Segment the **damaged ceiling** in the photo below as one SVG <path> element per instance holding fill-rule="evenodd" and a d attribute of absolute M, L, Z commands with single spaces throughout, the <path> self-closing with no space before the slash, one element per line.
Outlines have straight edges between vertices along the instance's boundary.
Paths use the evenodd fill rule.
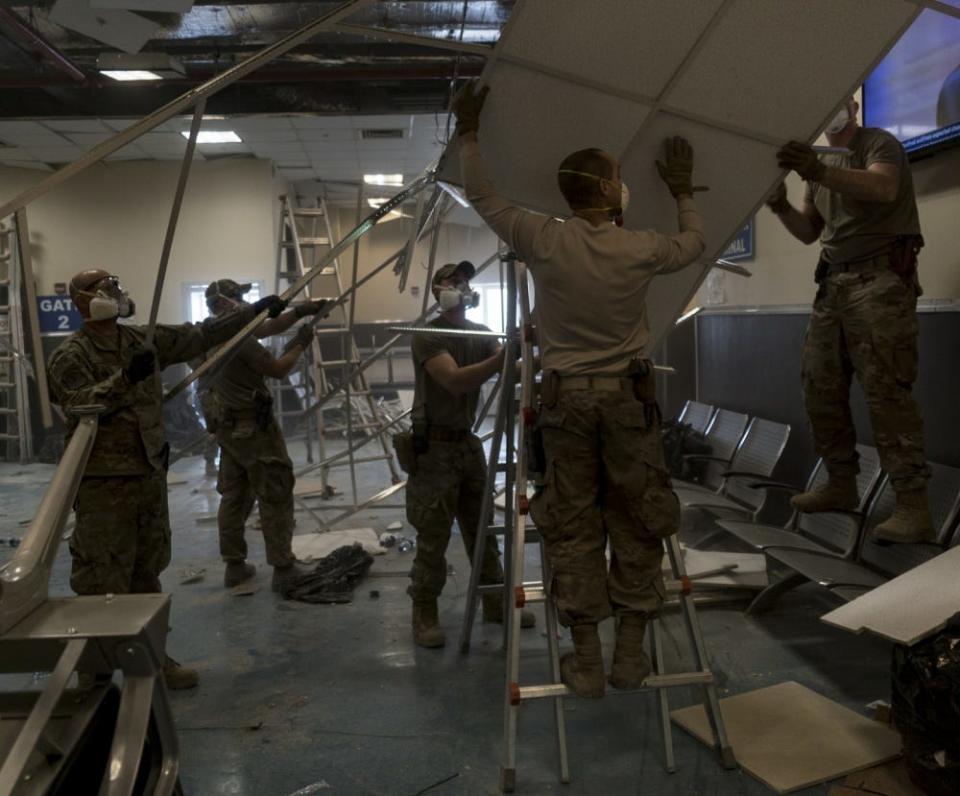
<path fill-rule="evenodd" d="M 166 0 L 35 0 L 0 7 L 0 118 L 17 119 L 97 117 L 103 119 L 143 116 L 340 5 L 339 0 L 312 2 L 253 2 Z M 405 41 L 392 42 L 349 31 L 331 29 L 209 98 L 207 114 L 301 113 L 347 115 L 436 112 L 447 108 L 452 76 L 476 76 L 484 66 L 484 53 L 461 53 Z M 514 0 L 379 1 L 360 9 L 349 20 L 350 25 L 376 28 L 383 31 L 493 47 L 514 5 Z M 104 54 L 123 50 L 170 55 L 182 63 L 184 73 L 165 80 L 121 83 L 97 73 L 97 58 Z M 148 11 L 143 8 L 187 8 L 183 13 Z"/>

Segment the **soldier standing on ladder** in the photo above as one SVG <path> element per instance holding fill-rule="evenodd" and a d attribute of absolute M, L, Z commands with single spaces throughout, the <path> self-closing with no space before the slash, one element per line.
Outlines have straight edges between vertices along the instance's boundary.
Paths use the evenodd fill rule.
<path fill-rule="evenodd" d="M 473 556 L 486 484 L 486 463 L 482 443 L 472 432 L 482 384 L 502 368 L 504 350 L 492 338 L 419 335 L 413 341 L 415 384 L 412 431 L 395 435 L 394 443 L 400 465 L 409 475 L 406 490 L 407 518 L 417 533 L 417 545 L 408 592 L 413 600 L 412 623 L 414 642 L 426 648 L 443 647 L 446 637 L 439 623 L 437 600 L 447 580 L 446 551 L 455 518 L 469 557 Z M 476 270 L 469 261 L 443 265 L 432 279 L 432 290 L 443 312 L 428 324 L 439 329 L 491 330 L 466 319 L 466 308 L 477 305 L 478 297 L 468 285 Z M 503 572 L 496 540 L 492 535 L 487 538 L 482 561 L 471 564 L 481 567 L 481 584 L 503 583 Z M 498 592 L 482 595 L 483 620 L 490 622 L 503 623 L 503 598 Z M 531 612 L 524 611 L 521 626 L 533 627 L 536 619 Z"/>
<path fill-rule="evenodd" d="M 256 567 L 246 561 L 247 547 L 244 537 L 245 524 L 256 500 L 259 504 L 267 561 L 273 568 L 272 588 L 279 592 L 287 582 L 305 573 L 297 565 L 291 546 L 294 521 L 293 490 L 295 479 L 283 436 L 272 410 L 272 398 L 264 381 L 265 376 L 282 379 L 292 370 L 313 339 L 313 325 L 304 323 L 287 344 L 281 356 L 276 358 L 252 337 L 243 342 L 236 353 L 209 382 L 200 388 L 205 391 L 205 414 L 209 430 L 215 433 L 221 452 L 217 489 L 221 496 L 218 518 L 220 553 L 225 562 L 224 585 L 233 587 L 253 577 Z M 252 286 L 227 279 L 211 282 L 205 293 L 208 307 L 216 318 L 245 303 L 242 297 Z M 261 338 L 286 331 L 300 318 L 321 314 L 329 301 L 317 300 L 298 304 L 275 318 L 263 321 L 255 335 Z"/>
<path fill-rule="evenodd" d="M 562 624 L 570 627 L 575 651 L 561 658 L 562 681 L 580 697 L 599 698 L 606 690 L 598 623 L 613 614 L 617 619 L 616 645 L 610 682 L 616 688 L 638 688 L 652 668 L 642 645 L 647 621 L 659 611 L 665 594 L 662 573 L 663 539 L 679 530 L 680 509 L 664 464 L 652 363 L 643 357 L 650 338 L 644 301 L 651 278 L 693 264 L 705 250 L 701 218 L 692 197 L 693 148 L 679 136 L 668 141 L 666 163 L 657 163 L 660 175 L 677 201 L 679 234 L 666 235 L 653 231 L 629 231 L 618 227 L 629 198 L 616 158 L 600 149 L 583 149 L 565 158 L 558 171 L 558 185 L 572 212 L 566 222 L 518 209 L 497 194 L 486 173 L 477 142 L 480 112 L 486 90 L 477 95 L 469 82 L 454 100 L 462 177 L 468 200 L 493 231 L 524 260 L 533 275 L 543 375 L 539 421 L 545 456 L 543 483 L 531 503 L 530 512 L 544 540 L 554 579 L 549 588 Z M 608 535 L 612 551 L 609 573 L 605 553 Z"/>

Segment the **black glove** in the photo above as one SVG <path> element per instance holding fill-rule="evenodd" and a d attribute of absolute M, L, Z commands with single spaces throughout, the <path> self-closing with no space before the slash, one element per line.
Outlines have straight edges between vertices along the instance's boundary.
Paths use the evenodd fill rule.
<path fill-rule="evenodd" d="M 125 367 L 123 369 L 123 374 L 128 381 L 133 384 L 139 383 L 149 377 L 155 371 L 156 360 L 155 351 L 151 348 L 139 347 L 135 347 L 129 353 Z"/>
<path fill-rule="evenodd" d="M 817 182 L 822 179 L 826 166 L 819 159 L 813 148 L 809 145 L 794 141 L 790 141 L 777 152 L 777 163 L 780 168 L 796 171 L 803 180 Z"/>
<path fill-rule="evenodd" d="M 334 301 L 331 299 L 318 299 L 296 304 L 294 307 L 294 311 L 297 318 L 302 318 L 308 316 L 321 315 L 321 317 L 326 317 L 330 311 L 325 309 Z"/>
<path fill-rule="evenodd" d="M 290 341 L 284 346 L 283 353 L 286 354 L 295 347 L 299 345 L 305 350 L 307 349 L 314 338 L 314 331 L 312 326 L 308 324 L 304 324 L 299 326 L 296 333 Z"/>
<path fill-rule="evenodd" d="M 269 295 L 252 304 L 256 316 L 267 309 L 270 318 L 276 318 L 285 308 L 288 302 L 275 295 Z"/>
<path fill-rule="evenodd" d="M 787 197 L 787 191 L 785 183 L 780 183 L 774 190 L 766 200 L 766 205 L 774 213 L 778 215 L 782 214 L 788 211 L 791 206 Z"/>
<path fill-rule="evenodd" d="M 479 116 L 490 88 L 486 86 L 479 92 L 475 92 L 476 81 L 470 80 L 458 92 L 454 98 L 452 108 L 457 120 L 455 132 L 457 136 L 472 132 L 477 132 L 479 128 Z"/>

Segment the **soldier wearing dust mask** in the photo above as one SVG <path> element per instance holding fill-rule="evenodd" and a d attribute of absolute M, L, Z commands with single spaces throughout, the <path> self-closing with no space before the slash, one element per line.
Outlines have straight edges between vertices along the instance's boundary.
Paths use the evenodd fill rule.
<path fill-rule="evenodd" d="M 105 407 L 75 500 L 76 526 L 69 543 L 72 560 L 70 583 L 77 595 L 147 593 L 161 591 L 159 576 L 171 561 L 171 535 L 167 499 L 167 471 L 169 448 L 163 434 L 161 370 L 171 364 L 186 362 L 234 336 L 263 309 L 278 313 L 285 303 L 275 295 L 202 324 L 157 325 L 152 347 L 145 347 L 147 327 L 117 323 L 133 315 L 135 307 L 122 288 L 118 278 L 101 269 L 79 272 L 70 282 L 70 296 L 84 320 L 82 328 L 68 337 L 50 356 L 47 367 L 51 398 L 66 411 L 68 442 L 77 424 L 70 410 L 87 404 Z M 173 689 L 194 687 L 199 679 L 196 671 L 181 666 L 167 656 L 163 668 L 166 685 Z"/>

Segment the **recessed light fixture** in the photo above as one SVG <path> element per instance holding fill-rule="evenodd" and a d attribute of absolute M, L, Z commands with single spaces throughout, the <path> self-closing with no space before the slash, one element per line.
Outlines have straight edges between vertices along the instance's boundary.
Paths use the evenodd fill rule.
<path fill-rule="evenodd" d="M 132 81 L 144 81 L 163 80 L 162 76 L 153 72 L 145 70 L 99 70 L 101 74 L 121 82 Z"/>
<path fill-rule="evenodd" d="M 197 138 L 197 143 L 202 144 L 235 143 L 242 143 L 241 139 L 234 131 L 199 131 Z M 181 135 L 188 139 L 190 135 L 189 131 L 182 131 Z"/>
<path fill-rule="evenodd" d="M 403 185 L 403 174 L 363 174 L 364 183 L 371 185 L 384 186 L 393 186 L 397 187 Z"/>
<path fill-rule="evenodd" d="M 165 78 L 183 77 L 185 73 L 182 63 L 177 59 L 163 53 L 101 53 L 97 59 L 97 68 L 100 73 L 115 80 L 122 81 L 130 81 L 161 80 Z"/>

